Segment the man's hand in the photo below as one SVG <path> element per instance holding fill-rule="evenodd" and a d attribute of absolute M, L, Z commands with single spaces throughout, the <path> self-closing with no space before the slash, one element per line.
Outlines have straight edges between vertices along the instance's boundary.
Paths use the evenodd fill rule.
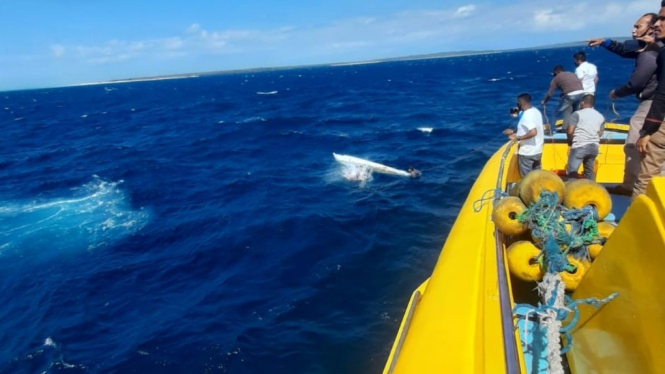
<path fill-rule="evenodd" d="M 544 100 L 542 100 L 540 104 L 541 106 L 545 106 L 547 102 Z"/>
<path fill-rule="evenodd" d="M 648 145 L 650 138 L 650 134 L 639 139 L 636 144 L 636 147 L 639 152 L 643 154 L 646 154 L 648 149 Z"/>
<path fill-rule="evenodd" d="M 605 41 L 605 39 L 603 38 L 596 38 L 598 39 L 593 39 L 587 40 L 588 46 L 590 47 L 594 47 L 602 45 Z"/>
<path fill-rule="evenodd" d="M 513 141 L 517 140 L 517 136 L 515 134 L 511 134 L 509 137 L 510 140 Z"/>
<path fill-rule="evenodd" d="M 654 43 L 655 39 L 654 39 L 653 35 L 646 35 L 639 38 L 636 38 L 636 40 L 642 41 L 646 43 L 648 45 Z"/>
<path fill-rule="evenodd" d="M 502 132 L 505 135 L 510 135 L 514 134 L 514 130 L 510 129 L 507 129 Z"/>
<path fill-rule="evenodd" d="M 611 90 L 613 91 L 610 91 L 609 96 L 612 100 L 617 100 L 618 98 L 615 93 L 615 90 Z"/>

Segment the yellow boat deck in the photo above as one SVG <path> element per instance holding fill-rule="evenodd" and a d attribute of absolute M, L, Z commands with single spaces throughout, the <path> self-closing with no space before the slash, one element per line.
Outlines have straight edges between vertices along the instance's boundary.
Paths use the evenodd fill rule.
<path fill-rule="evenodd" d="M 519 333 L 515 329 L 516 322 L 512 310 L 516 302 L 523 302 L 533 296 L 534 284 L 521 284 L 510 277 L 506 262 L 504 240 L 491 221 L 492 199 L 486 199 L 496 188 L 505 191 L 507 186 L 520 178 L 513 144 L 506 144 L 490 158 L 474 184 L 445 243 L 432 275 L 414 292 L 408 305 L 383 373 L 532 373 L 526 368 Z M 567 355 L 571 373 L 653 373 L 665 370 L 665 357 L 659 354 L 665 346 L 665 298 L 657 285 L 665 284 L 665 273 L 658 268 L 665 253 L 665 178 L 654 178 L 647 195 L 639 197 L 630 207 L 628 198 L 615 197 L 614 213 L 619 223 L 617 228 L 573 295 L 574 299 L 590 297 L 602 298 L 618 291 L 619 297 L 600 309 L 581 307 L 581 318 L 574 331 L 572 349 Z M 605 184 L 621 183 L 624 167 L 623 136 L 610 132 L 601 144 L 596 171 L 596 181 Z M 565 169 L 568 147 L 561 135 L 555 135 L 546 141 L 542 157 L 543 169 L 560 172 Z"/>

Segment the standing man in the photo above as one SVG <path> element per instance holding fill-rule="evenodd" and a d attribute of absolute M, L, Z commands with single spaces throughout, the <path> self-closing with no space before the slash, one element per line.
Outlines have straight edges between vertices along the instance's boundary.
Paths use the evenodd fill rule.
<path fill-rule="evenodd" d="M 640 137 L 636 144 L 638 151 L 645 155 L 641 163 L 638 179 L 634 186 L 632 198 L 634 200 L 637 196 L 646 192 L 646 188 L 652 177 L 659 174 L 665 161 L 665 126 L 661 125 L 665 117 L 665 48 L 661 48 L 658 53 L 656 74 L 658 78 L 658 84 L 652 105 L 647 115 L 642 128 L 639 133 Z M 665 0 L 661 2 L 661 8 L 658 14 L 658 18 L 654 25 L 654 36 L 657 40 L 661 40 L 665 39 Z"/>
<path fill-rule="evenodd" d="M 563 66 L 557 65 L 553 70 L 552 74 L 554 77 L 551 82 L 549 90 L 545 97 L 541 102 L 541 106 L 545 106 L 557 88 L 561 90 L 561 97 L 557 111 L 557 116 L 563 114 L 563 122 L 562 129 L 566 132 L 570 118 L 573 111 L 578 109 L 579 103 L 584 93 L 584 90 L 581 82 L 576 75 L 570 72 L 565 72 Z"/>
<path fill-rule="evenodd" d="M 522 113 L 517 128 L 517 133 L 510 129 L 504 131 L 504 134 L 509 135 L 509 140 L 519 141 L 518 158 L 519 173 L 523 177 L 532 170 L 541 169 L 541 160 L 544 141 L 543 122 L 542 115 L 539 110 L 533 107 L 531 95 L 527 93 L 523 93 L 518 96 L 518 101 L 517 106 Z"/>
<path fill-rule="evenodd" d="M 645 118 L 651 106 L 658 82 L 656 74 L 658 50 L 659 46 L 655 42 L 647 43 L 639 39 L 644 38 L 653 39 L 653 26 L 658 16 L 654 13 L 649 13 L 636 20 L 632 30 L 632 40 L 621 43 L 608 39 L 591 39 L 588 45 L 592 47 L 600 45 L 612 52 L 622 57 L 635 59 L 635 67 L 628 82 L 610 92 L 610 98 L 614 100 L 634 94 L 641 103 L 630 120 L 630 129 L 624 145 L 625 163 L 623 182 L 615 187 L 607 188 L 610 193 L 629 196 L 631 195 L 640 170 L 641 156 L 636 147 L 636 143 Z"/>
<path fill-rule="evenodd" d="M 577 67 L 575 71 L 575 74 L 582 83 L 585 94 L 589 94 L 594 95 L 596 90 L 596 84 L 598 80 L 598 75 L 596 66 L 586 61 L 586 54 L 582 51 L 573 54 L 574 62 Z"/>
<path fill-rule="evenodd" d="M 569 142 L 571 145 L 566 171 L 569 178 L 576 178 L 579 167 L 583 163 L 584 176 L 586 179 L 595 180 L 594 169 L 594 164 L 598 155 L 600 139 L 603 133 L 605 120 L 601 113 L 594 109 L 595 99 L 594 95 L 587 94 L 582 98 L 580 110 L 572 114 L 570 123 L 567 131 Z"/>

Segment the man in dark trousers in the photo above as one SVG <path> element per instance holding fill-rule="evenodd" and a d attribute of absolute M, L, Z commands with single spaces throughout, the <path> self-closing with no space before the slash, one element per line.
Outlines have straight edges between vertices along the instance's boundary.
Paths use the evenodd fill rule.
<path fill-rule="evenodd" d="M 545 97 L 541 102 L 541 106 L 545 106 L 557 88 L 561 90 L 561 97 L 558 109 L 557 110 L 557 116 L 563 114 L 563 121 L 562 130 L 567 131 L 568 124 L 572 113 L 579 108 L 579 104 L 581 99 L 584 94 L 584 90 L 581 82 L 574 73 L 564 71 L 563 66 L 559 65 L 554 67 L 552 75 L 554 76 L 550 84 L 549 90 Z"/>
<path fill-rule="evenodd" d="M 646 188 L 652 177 L 659 174 L 665 161 L 665 126 L 661 125 L 665 117 L 665 48 L 661 48 L 658 53 L 656 74 L 658 79 L 658 84 L 652 105 L 647 115 L 640 133 L 640 137 L 636 144 L 637 150 L 645 155 L 640 166 L 640 172 L 634 187 L 632 197 L 633 201 L 638 195 L 646 193 Z M 657 40 L 661 40 L 665 39 L 665 0 L 661 2 L 661 8 L 658 14 L 658 18 L 654 25 L 654 36 Z"/>
<path fill-rule="evenodd" d="M 583 97 L 580 105 L 581 109 L 572 114 L 570 123 L 567 131 L 569 141 L 571 145 L 566 170 L 569 178 L 576 178 L 579 167 L 583 164 L 584 177 L 590 180 L 595 180 L 594 164 L 599 152 L 600 137 L 602 137 L 605 120 L 602 114 L 594 109 L 595 101 L 594 95 L 587 94 Z"/>
<path fill-rule="evenodd" d="M 633 95 L 639 100 L 640 104 L 630 120 L 630 129 L 624 145 L 625 163 L 623 182 L 615 187 L 607 188 L 610 193 L 630 196 L 639 173 L 641 160 L 641 156 L 636 147 L 636 143 L 645 118 L 650 109 L 658 83 L 656 73 L 658 50 L 659 46 L 655 43 L 647 43 L 641 40 L 645 38 L 653 39 L 653 26 L 658 16 L 654 13 L 648 13 L 638 19 L 633 26 L 632 33 L 633 39 L 622 43 L 609 39 L 593 39 L 588 41 L 589 47 L 601 46 L 621 57 L 635 59 L 635 67 L 629 81 L 625 84 L 611 91 L 609 96 L 612 100 Z"/>

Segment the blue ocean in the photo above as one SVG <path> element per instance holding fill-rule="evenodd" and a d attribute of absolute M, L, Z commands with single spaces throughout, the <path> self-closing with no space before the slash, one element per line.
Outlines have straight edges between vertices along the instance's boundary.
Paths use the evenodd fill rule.
<path fill-rule="evenodd" d="M 478 173 L 495 150 L 507 140 L 500 131 L 516 124 L 508 114 L 520 92 L 530 92 L 538 104 L 548 89 L 553 65 L 562 64 L 573 71 L 572 48 L 563 48 L 436 59 L 206 75 L 194 78 L 0 92 L 0 121 L 3 130 L 0 158 L 0 373 L 381 373 L 411 292 L 430 275 L 447 235 Z M 589 60 L 599 66 L 598 109 L 610 120 L 626 122 L 638 104 L 634 97 L 616 101 L 617 120 L 607 93 L 627 80 L 634 64 L 601 49 L 587 50 Z M 411 166 L 422 171 L 421 179 L 365 172 L 360 179 L 333 158 L 333 152 L 364 158 L 403 170 Z M 545 112 L 551 121 L 558 100 L 555 95 Z"/>

